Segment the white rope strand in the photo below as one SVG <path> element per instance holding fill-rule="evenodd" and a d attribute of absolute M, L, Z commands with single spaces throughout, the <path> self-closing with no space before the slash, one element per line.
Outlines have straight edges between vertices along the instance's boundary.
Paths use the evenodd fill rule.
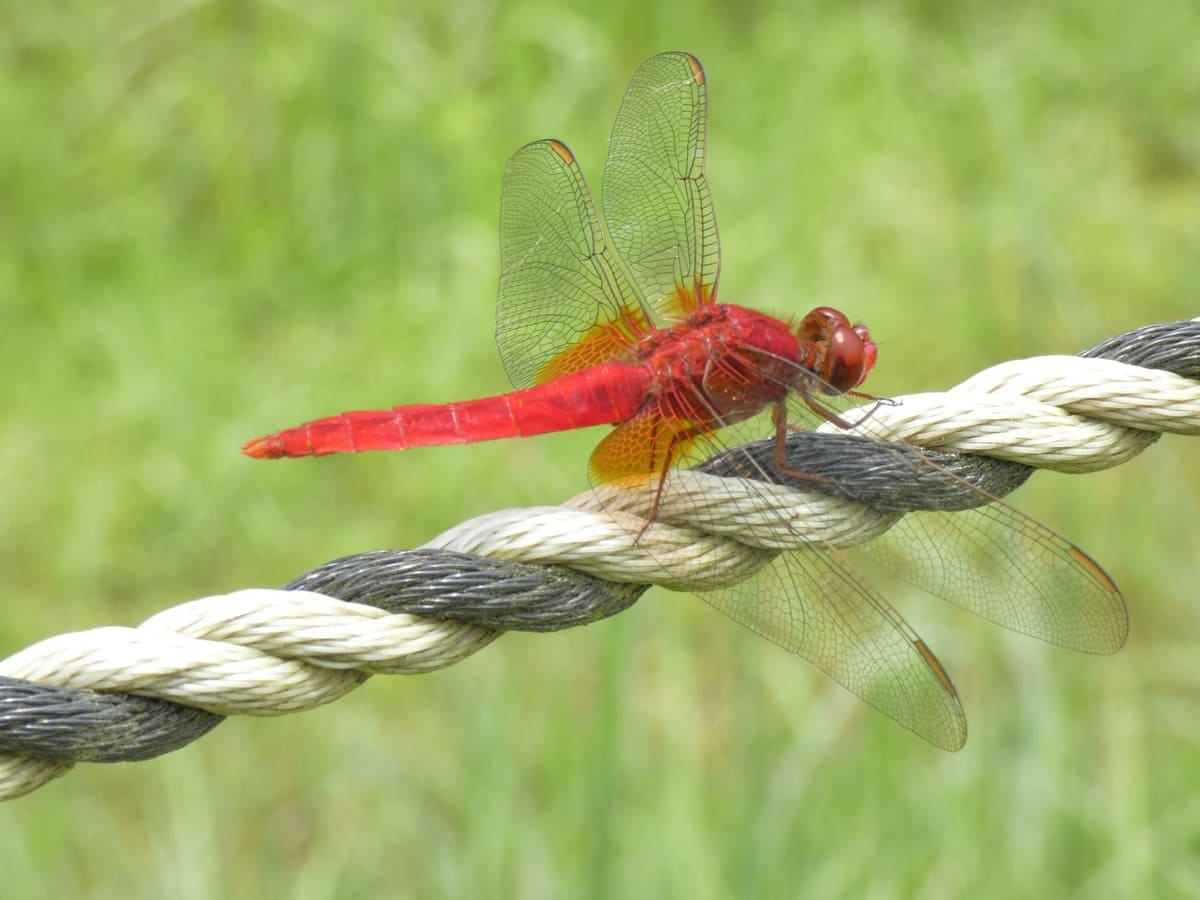
<path fill-rule="evenodd" d="M 933 449 L 983 454 L 1040 468 L 1069 473 L 1092 473 L 1127 462 L 1156 440 L 1160 433 L 1200 434 L 1200 386 L 1189 378 L 1109 360 L 1064 356 L 1045 356 L 1000 364 L 983 371 L 945 393 L 918 394 L 895 398 L 896 406 L 880 405 L 861 427 L 861 433 Z"/>
<path fill-rule="evenodd" d="M 58 687 L 123 693 L 169 701 L 217 714 L 277 715 L 311 708 L 341 697 L 373 674 L 424 673 L 459 662 L 500 635 L 495 628 L 390 611 L 303 590 L 249 589 L 187 602 L 161 612 L 135 628 L 109 627 L 48 638 L 0 662 L 0 675 Z M 644 494 L 631 491 L 605 502 L 593 491 L 562 506 L 504 510 L 464 522 L 430 541 L 426 546 L 536 566 L 565 566 L 611 582 L 662 585 L 682 590 L 705 590 L 741 580 L 776 551 L 814 541 L 849 547 L 877 536 L 900 516 L 812 491 L 799 492 L 759 482 L 747 483 L 691 470 L 673 472 L 656 520 L 646 526 Z M 978 453 L 1063 472 L 1093 472 L 1128 461 L 1163 433 L 1200 434 L 1200 383 L 1181 376 L 1104 359 L 1050 356 L 1002 364 L 985 370 L 947 393 L 910 395 L 876 408 L 856 432 L 931 449 Z M 0 755 L 0 799 L 23 795 L 70 769 L 70 760 Z"/>

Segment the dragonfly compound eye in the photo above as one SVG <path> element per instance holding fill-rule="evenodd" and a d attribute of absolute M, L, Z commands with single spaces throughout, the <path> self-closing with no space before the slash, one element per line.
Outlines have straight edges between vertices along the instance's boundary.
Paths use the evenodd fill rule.
<path fill-rule="evenodd" d="M 862 383 L 876 363 L 877 357 L 877 346 L 871 339 L 867 326 L 860 323 L 853 327 L 854 332 L 862 342 L 864 348 L 865 362 L 865 367 L 859 381 L 855 386 Z"/>
<path fill-rule="evenodd" d="M 827 385 L 826 393 L 844 393 L 853 389 L 863 382 L 875 360 L 876 350 L 875 344 L 861 334 L 858 329 L 845 325 L 836 325 L 829 339 L 823 377 Z"/>

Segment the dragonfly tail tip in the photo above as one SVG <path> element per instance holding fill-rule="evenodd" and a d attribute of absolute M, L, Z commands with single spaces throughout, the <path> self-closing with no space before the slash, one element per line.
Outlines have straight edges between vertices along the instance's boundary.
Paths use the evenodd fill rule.
<path fill-rule="evenodd" d="M 270 437 L 261 437 L 253 440 L 249 441 L 242 445 L 241 452 L 250 457 L 258 459 L 271 458 L 277 458 L 281 455 L 276 448 L 272 446 L 273 442 Z"/>

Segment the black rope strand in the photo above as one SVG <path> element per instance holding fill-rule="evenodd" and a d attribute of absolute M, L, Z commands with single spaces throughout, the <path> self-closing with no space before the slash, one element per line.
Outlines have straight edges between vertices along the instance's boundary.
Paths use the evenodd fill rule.
<path fill-rule="evenodd" d="M 0 752 L 58 760 L 97 762 L 141 761 L 178 749 L 201 737 L 221 722 L 224 716 L 165 701 L 131 695 L 47 686 L 24 680 L 0 676 Z"/>
<path fill-rule="evenodd" d="M 415 550 L 384 550 L 358 554 L 329 562 L 288 583 L 283 589 L 314 591 L 346 601 L 372 605 L 394 613 L 408 613 L 432 619 L 457 621 L 502 630 L 548 632 L 588 624 L 628 609 L 646 589 L 647 585 L 613 584 L 562 566 L 531 566 L 446 550 L 419 549 Z"/>
<path fill-rule="evenodd" d="M 1165 371 L 1195 380 L 1200 380 L 1200 321 L 1185 320 L 1176 322 L 1147 325 L 1121 334 L 1100 343 L 1078 354 L 1085 358 L 1103 358 L 1151 369 Z"/>
<path fill-rule="evenodd" d="M 329 562 L 289 582 L 284 589 L 317 591 L 328 596 L 428 618 L 457 621 L 500 630 L 553 631 L 594 622 L 629 608 L 647 587 L 606 582 L 563 567 L 529 566 L 444 550 L 378 550 Z M 214 728 L 225 717 L 172 702 L 129 695 L 48 686 L 0 676 L 0 753 L 72 761 L 109 762 L 145 760 L 184 746 Z M 835 494 L 886 511 L 929 509 L 955 510 L 980 504 L 981 495 L 968 484 L 999 497 L 1023 484 L 1033 469 L 1017 463 L 964 454 L 928 452 L 851 435 L 795 432 L 788 436 L 788 468 L 820 477 L 795 482 L 797 487 Z M 1107 358 L 1200 380 L 1200 322 L 1185 321 L 1145 326 L 1111 338 L 1080 354 L 1089 358 Z M 724 452 L 700 467 L 714 474 L 754 476 L 744 454 Z M 773 442 L 752 443 L 747 449 L 768 472 L 773 468 Z"/>
<path fill-rule="evenodd" d="M 451 620 L 501 630 L 552 631 L 588 624 L 629 608 L 649 586 L 606 582 L 560 566 L 537 567 L 445 550 L 377 550 L 329 562 L 288 583 L 283 589 L 313 591 L 345 601 L 372 605 L 394 613 L 409 613 L 431 619 Z M 114 762 L 146 760 L 179 748 L 206 734 L 226 717 L 169 701 L 124 694 L 47 686 L 28 681 L 0 676 L 0 753 L 69 761 Z"/>

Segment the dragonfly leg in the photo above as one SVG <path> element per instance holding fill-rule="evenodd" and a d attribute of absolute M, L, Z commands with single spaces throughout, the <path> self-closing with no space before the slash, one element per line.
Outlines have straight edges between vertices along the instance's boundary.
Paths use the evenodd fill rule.
<path fill-rule="evenodd" d="M 635 544 L 639 542 L 642 536 L 651 524 L 657 520 L 665 489 L 665 484 L 671 469 L 671 465 L 679 449 L 688 442 L 675 433 L 668 442 L 651 509 L 645 523 L 639 531 L 635 538 Z"/>
<path fill-rule="evenodd" d="M 868 393 L 857 391 L 851 391 L 846 394 L 854 399 L 867 401 L 871 404 L 863 416 L 853 423 L 852 427 L 858 427 L 866 423 L 875 413 L 879 408 L 884 406 L 891 407 L 899 406 L 899 402 L 893 398 L 876 396 Z"/>
<path fill-rule="evenodd" d="M 805 403 L 816 415 L 843 430 L 852 430 L 863 425 L 874 415 L 876 410 L 882 406 L 896 406 L 897 402 L 890 398 L 883 398 L 857 391 L 849 391 L 845 395 L 858 399 L 870 401 L 871 405 L 861 417 L 852 422 L 838 415 L 810 393 L 804 391 L 802 395 Z M 797 425 L 793 430 L 806 430 Z"/>
<path fill-rule="evenodd" d="M 801 395 L 808 408 L 821 418 L 843 430 L 850 430 L 855 426 L 841 417 L 835 412 L 814 398 L 812 394 L 802 390 Z M 786 411 L 782 414 L 786 420 Z"/>
<path fill-rule="evenodd" d="M 787 451 L 786 438 L 789 430 L 806 430 L 790 425 L 787 419 L 787 412 L 785 403 L 779 402 L 772 407 L 772 422 L 775 428 L 775 442 L 774 451 L 776 472 L 782 475 L 817 482 L 829 481 L 826 477 L 790 469 L 787 465 Z M 804 397 L 809 400 L 808 394 Z"/>

